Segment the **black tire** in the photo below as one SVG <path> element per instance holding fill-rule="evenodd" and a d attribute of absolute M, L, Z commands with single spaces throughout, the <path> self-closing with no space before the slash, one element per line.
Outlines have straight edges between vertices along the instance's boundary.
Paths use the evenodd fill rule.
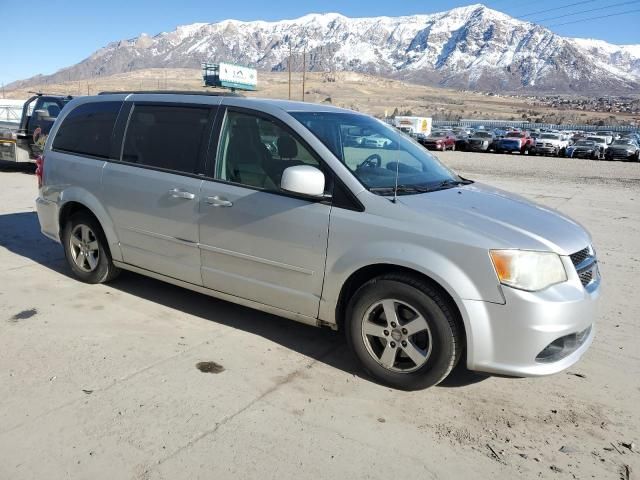
<path fill-rule="evenodd" d="M 104 233 L 99 223 L 94 216 L 87 212 L 81 211 L 73 215 L 68 219 L 63 228 L 62 241 L 66 259 L 75 277 L 80 281 L 91 284 L 105 283 L 111 281 L 120 273 L 120 269 L 114 265 L 112 259 Z M 78 229 L 82 230 L 83 225 L 87 227 L 92 234 L 88 237 L 92 242 L 97 242 L 97 248 L 94 249 L 95 255 L 91 255 L 96 265 L 92 267 L 88 260 L 85 263 L 86 269 L 81 268 L 78 263 L 74 258 L 80 256 L 75 252 L 78 247 L 72 246 L 72 234 Z M 88 255 L 84 255 L 85 259 Z"/>
<path fill-rule="evenodd" d="M 386 385 L 403 390 L 415 390 L 424 389 L 436 385 L 445 379 L 458 362 L 462 353 L 464 342 L 457 310 L 444 295 L 428 283 L 416 277 L 404 274 L 389 274 L 372 279 L 357 290 L 348 303 L 345 320 L 345 330 L 348 343 L 362 367 L 376 380 Z M 404 337 L 411 345 L 395 336 L 404 324 L 398 309 L 398 326 L 392 329 L 388 321 L 382 320 L 382 327 L 392 331 L 384 330 L 388 340 L 378 335 L 365 338 L 362 332 L 365 319 L 374 314 L 367 314 L 378 303 L 392 299 L 397 300 L 393 303 L 402 307 L 403 303 L 412 308 L 425 320 L 429 330 L 413 336 Z M 420 334 L 425 335 L 427 347 L 426 362 L 420 366 L 413 360 L 414 369 L 409 371 L 394 371 L 380 364 L 383 354 L 377 360 L 369 350 L 374 342 L 383 350 L 393 345 L 393 338 L 398 342 L 396 351 L 401 353 L 394 353 L 392 368 L 398 363 L 409 363 L 410 357 L 405 353 L 405 347 L 417 346 L 414 340 Z"/>

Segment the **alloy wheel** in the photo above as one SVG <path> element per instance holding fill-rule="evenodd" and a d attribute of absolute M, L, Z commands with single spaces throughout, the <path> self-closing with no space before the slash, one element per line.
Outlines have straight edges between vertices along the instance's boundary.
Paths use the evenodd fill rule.
<path fill-rule="evenodd" d="M 407 373 L 414 371 L 425 365 L 431 355 L 432 347 L 432 337 L 428 322 L 420 312 L 414 307 L 405 302 L 395 299 L 383 299 L 370 306 L 363 316 L 362 323 L 362 337 L 368 353 L 383 367 L 394 372 Z"/>
<path fill-rule="evenodd" d="M 96 235 L 90 227 L 84 224 L 78 224 L 73 229 L 69 238 L 70 253 L 75 264 L 79 269 L 85 272 L 92 272 L 97 268 L 100 254 L 98 240 Z"/>

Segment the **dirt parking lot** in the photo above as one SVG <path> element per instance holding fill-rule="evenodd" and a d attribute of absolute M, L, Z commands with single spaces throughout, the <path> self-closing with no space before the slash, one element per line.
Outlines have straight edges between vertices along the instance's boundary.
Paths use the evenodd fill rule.
<path fill-rule="evenodd" d="M 109 286 L 88 286 L 71 279 L 60 246 L 41 236 L 34 208 L 36 181 L 30 172 L 0 170 L 0 479 L 91 479 L 352 478 L 580 478 L 613 479 L 638 478 L 640 466 L 640 164 L 453 152 L 439 156 L 466 177 L 508 189 L 574 217 L 592 232 L 600 260 L 604 289 L 599 311 L 596 339 L 584 359 L 567 372 L 540 379 L 516 379 L 482 376 L 458 369 L 445 384 L 422 392 L 405 393 L 374 384 L 355 367 L 340 333 L 307 327 L 126 272 Z M 215 362 L 211 372 L 203 373 L 195 366 L 200 362 Z"/>

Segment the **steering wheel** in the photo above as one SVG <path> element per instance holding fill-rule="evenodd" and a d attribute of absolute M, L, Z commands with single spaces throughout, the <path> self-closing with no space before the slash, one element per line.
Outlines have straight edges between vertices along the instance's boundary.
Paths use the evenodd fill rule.
<path fill-rule="evenodd" d="M 371 154 L 360 164 L 359 164 L 357 168 L 359 169 L 364 168 L 380 168 L 382 164 L 382 159 L 380 155 L 378 154 Z"/>

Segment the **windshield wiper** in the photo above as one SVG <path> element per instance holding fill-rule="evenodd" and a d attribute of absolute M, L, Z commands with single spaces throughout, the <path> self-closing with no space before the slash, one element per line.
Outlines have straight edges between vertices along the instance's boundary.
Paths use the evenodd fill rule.
<path fill-rule="evenodd" d="M 467 185 L 475 182 L 463 178 L 459 180 L 448 179 L 434 185 L 429 186 L 417 185 L 398 185 L 396 190 L 394 187 L 373 187 L 368 190 L 373 193 L 385 195 L 393 195 L 395 190 L 398 194 L 407 193 L 427 193 L 450 187 L 454 187 L 460 185 Z"/>
<path fill-rule="evenodd" d="M 439 189 L 449 187 L 453 187 L 461 185 L 468 185 L 474 183 L 472 180 L 465 179 L 461 178 L 461 180 L 455 180 L 449 179 L 445 180 L 439 184 L 436 188 Z"/>
<path fill-rule="evenodd" d="M 395 190 L 399 193 L 423 193 L 428 192 L 433 190 L 431 188 L 415 185 L 398 185 L 397 189 L 393 187 L 373 187 L 369 189 L 372 193 L 389 194 L 393 194 Z"/>

